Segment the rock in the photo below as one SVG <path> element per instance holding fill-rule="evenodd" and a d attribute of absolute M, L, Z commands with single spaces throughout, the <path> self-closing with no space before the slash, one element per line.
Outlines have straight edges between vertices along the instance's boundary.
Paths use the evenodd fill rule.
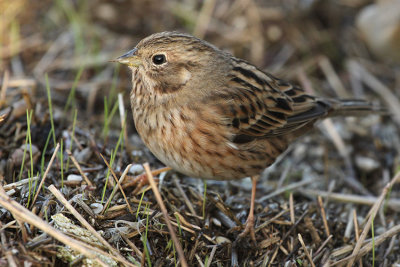
<path fill-rule="evenodd" d="M 129 173 L 134 174 L 138 174 L 143 173 L 144 169 L 142 165 L 140 164 L 134 164 L 130 167 L 129 172 Z"/>
<path fill-rule="evenodd" d="M 103 209 L 103 205 L 98 203 L 94 203 L 90 204 L 90 207 L 95 214 L 99 214 Z"/>
<path fill-rule="evenodd" d="M 400 0 L 391 0 L 389 1 L 382 1 L 368 6 L 361 10 L 357 17 L 356 22 L 357 27 L 361 32 L 371 51 L 384 60 L 391 62 L 400 62 Z"/>
<path fill-rule="evenodd" d="M 355 161 L 357 167 L 366 172 L 370 172 L 375 170 L 379 168 L 380 167 L 380 163 L 374 159 L 369 157 L 361 156 L 356 156 Z"/>
<path fill-rule="evenodd" d="M 88 161 L 91 157 L 93 153 L 92 149 L 90 147 L 86 147 L 80 151 L 74 153 L 75 155 L 76 160 L 79 162 L 88 162 Z"/>
<path fill-rule="evenodd" d="M 25 164 L 28 164 L 30 161 L 30 148 L 29 144 L 22 144 L 20 148 L 16 149 L 11 156 L 11 158 L 15 166 L 16 165 L 17 166 L 22 164 L 24 152 L 26 150 L 25 160 Z M 37 147 L 33 144 L 32 145 L 32 153 L 33 163 L 34 165 L 37 161 L 41 153 L 40 152 Z"/>
<path fill-rule="evenodd" d="M 81 175 L 72 174 L 68 175 L 67 180 L 68 181 L 79 181 L 79 182 L 83 180 L 83 179 Z"/>
<path fill-rule="evenodd" d="M 216 243 L 219 245 L 226 243 L 232 243 L 231 240 L 228 239 L 228 238 L 221 236 L 217 236 L 215 239 Z"/>

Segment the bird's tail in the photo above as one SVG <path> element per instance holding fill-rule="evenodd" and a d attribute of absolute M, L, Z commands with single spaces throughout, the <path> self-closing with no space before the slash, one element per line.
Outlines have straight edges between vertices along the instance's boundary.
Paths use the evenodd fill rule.
<path fill-rule="evenodd" d="M 290 134 L 289 136 L 294 139 L 303 134 L 309 131 L 317 120 L 329 117 L 340 116 L 365 116 L 369 114 L 378 114 L 383 115 L 388 113 L 386 109 L 380 106 L 364 100 L 350 99 L 343 100 L 329 99 L 316 99 L 313 107 L 305 112 L 300 113 L 290 117 L 287 120 L 287 128 L 285 130 L 289 130 Z M 281 131 L 286 134 L 289 131 Z"/>
<path fill-rule="evenodd" d="M 370 102 L 364 100 L 352 99 L 347 99 L 343 100 L 327 100 L 327 104 L 331 106 L 331 108 L 327 115 L 328 117 L 339 116 L 362 116 L 373 113 L 381 114 L 382 115 L 387 113 L 387 110 L 383 107 Z M 325 102 L 326 104 L 326 100 L 322 100 Z"/>

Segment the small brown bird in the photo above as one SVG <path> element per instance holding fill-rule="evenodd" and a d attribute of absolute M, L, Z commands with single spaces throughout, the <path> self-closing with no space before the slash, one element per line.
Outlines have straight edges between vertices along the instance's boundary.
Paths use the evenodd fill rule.
<path fill-rule="evenodd" d="M 128 65 L 132 72 L 132 81 L 133 85 L 130 97 L 136 129 L 147 146 L 158 159 L 168 166 L 186 175 L 205 179 L 228 180 L 238 179 L 251 176 L 253 185 L 250 210 L 245 229 L 241 236 L 248 234 L 255 240 L 254 225 L 254 203 L 257 178 L 259 173 L 274 162 L 293 140 L 309 130 L 318 119 L 338 115 L 353 115 L 365 111 L 370 111 L 374 108 L 366 101 L 324 99 L 308 95 L 301 89 L 260 70 L 247 62 L 217 48 L 211 44 L 190 35 L 174 32 L 164 32 L 154 34 L 140 41 L 136 47 L 117 59 L 118 62 Z"/>

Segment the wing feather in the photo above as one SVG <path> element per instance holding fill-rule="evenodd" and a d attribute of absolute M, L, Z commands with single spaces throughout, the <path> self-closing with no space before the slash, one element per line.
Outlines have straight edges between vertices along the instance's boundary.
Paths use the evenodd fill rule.
<path fill-rule="evenodd" d="M 229 77 L 228 87 L 216 93 L 218 97 L 213 96 L 215 104 L 224 120 L 234 133 L 233 142 L 240 143 L 244 143 L 249 142 L 255 139 L 288 134 L 300 128 L 305 126 L 328 113 L 330 106 L 326 103 L 306 94 L 301 88 L 292 85 L 261 71 L 244 61 L 234 58 L 232 70 Z"/>

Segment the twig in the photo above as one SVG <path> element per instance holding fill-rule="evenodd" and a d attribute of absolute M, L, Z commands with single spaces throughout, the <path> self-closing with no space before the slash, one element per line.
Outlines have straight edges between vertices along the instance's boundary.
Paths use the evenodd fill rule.
<path fill-rule="evenodd" d="M 320 56 L 318 59 L 318 63 L 322 71 L 326 77 L 328 82 L 332 88 L 336 91 L 338 96 L 341 98 L 349 98 L 350 96 L 334 69 L 329 59 L 325 56 Z"/>
<path fill-rule="evenodd" d="M 266 221 L 257 227 L 255 230 L 256 233 L 261 230 L 261 229 L 266 227 L 266 226 L 274 221 L 278 218 L 280 217 L 289 211 L 291 210 L 284 210 L 282 211 L 270 219 Z"/>
<path fill-rule="evenodd" d="M 182 224 L 195 229 L 200 231 L 202 230 L 201 227 L 198 226 L 190 223 L 177 211 L 173 213 L 175 214 L 174 215 L 178 217 L 181 224 L 182 226 Z"/>
<path fill-rule="evenodd" d="M 289 201 L 290 217 L 291 223 L 294 224 L 295 222 L 295 215 L 293 199 L 293 193 L 291 192 L 289 197 Z"/>
<path fill-rule="evenodd" d="M 6 103 L 5 98 L 6 100 L 6 93 L 8 88 L 9 78 L 9 71 L 7 70 L 5 70 L 3 78 L 2 83 L 0 94 L 0 108 Z"/>
<path fill-rule="evenodd" d="M 183 198 L 185 202 L 185 203 L 189 209 L 191 213 L 197 216 L 197 215 L 191 203 L 179 182 L 177 178 L 174 175 L 173 180 L 173 181 L 177 188 L 179 192 Z"/>
<path fill-rule="evenodd" d="M 359 239 L 359 228 L 357 218 L 357 213 L 355 209 L 353 209 L 353 219 L 355 230 L 355 237 L 357 243 Z M 361 258 L 359 262 L 359 267 L 362 267 L 363 266 Z"/>
<path fill-rule="evenodd" d="M 9 190 L 17 188 L 25 184 L 29 183 L 34 182 L 38 179 L 39 179 L 39 176 L 34 176 L 36 177 L 28 178 L 24 179 L 16 182 L 15 183 L 11 183 L 3 186 L 3 187 L 5 191 L 9 191 Z"/>
<path fill-rule="evenodd" d="M 349 211 L 348 212 L 347 221 L 343 237 L 343 239 L 346 243 L 349 240 L 354 227 L 353 216 L 353 210 Z"/>
<path fill-rule="evenodd" d="M 13 220 L 8 223 L 4 225 L 2 225 L 1 221 L 0 223 L 1 228 L 0 226 L 0 232 L 1 232 L 9 227 L 14 224 L 18 222 L 15 220 Z"/>
<path fill-rule="evenodd" d="M 319 194 L 321 197 L 329 197 L 330 199 L 331 200 L 343 202 L 347 202 L 365 205 L 373 205 L 376 203 L 377 199 L 376 197 L 368 196 L 363 196 L 350 194 L 332 193 L 324 191 L 308 189 L 298 189 L 297 191 L 306 196 L 316 196 L 316 198 Z M 400 199 L 390 199 L 386 202 L 385 202 L 387 206 L 394 210 L 399 211 L 400 209 Z"/>
<path fill-rule="evenodd" d="M 334 236 L 330 235 L 321 245 L 314 254 L 314 260 L 326 245 L 332 238 Z"/>
<path fill-rule="evenodd" d="M 335 146 L 339 152 L 342 157 L 347 161 L 350 161 L 349 152 L 342 138 L 341 137 L 333 124 L 332 120 L 328 118 L 323 121 L 323 124 L 328 133 L 332 140 Z"/>
<path fill-rule="evenodd" d="M 162 212 L 168 228 L 178 254 L 181 261 L 181 265 L 184 267 L 188 267 L 188 265 L 184 256 L 184 253 L 182 248 L 176 235 L 169 218 L 168 215 L 167 211 L 157 187 L 152 174 L 148 163 L 144 163 L 146 164 L 143 164 L 145 170 L 150 184 L 154 194 L 159 206 L 160 206 Z"/>
<path fill-rule="evenodd" d="M 200 267 L 205 267 L 203 262 L 201 260 L 197 253 L 196 252 L 195 256 L 198 262 Z"/>
<path fill-rule="evenodd" d="M 216 251 L 217 247 L 217 245 L 214 245 L 211 252 L 209 257 L 207 261 L 207 264 L 204 266 L 207 267 L 211 266 L 211 263 Z"/>
<path fill-rule="evenodd" d="M 311 266 L 314 267 L 315 267 L 315 265 L 310 254 L 309 253 L 302 238 L 301 234 L 298 234 L 298 238 L 300 242 L 307 257 L 310 262 Z"/>
<path fill-rule="evenodd" d="M 300 217 L 295 223 L 295 224 L 291 226 L 291 228 L 287 231 L 283 237 L 279 242 L 279 244 L 275 249 L 270 259 L 268 260 L 267 265 L 269 267 L 273 262 L 274 261 L 280 247 L 286 240 L 292 232 L 296 229 L 297 225 L 301 222 L 308 213 L 309 211 L 307 210 L 303 212 L 303 213 Z"/>
<path fill-rule="evenodd" d="M 200 38 L 204 38 L 204 36 L 208 27 L 211 17 L 216 1 L 217 0 L 206 0 L 202 2 L 204 3 L 203 4 L 199 14 L 197 18 L 196 24 L 194 28 L 193 34 L 198 37 Z"/>
<path fill-rule="evenodd" d="M 289 185 L 279 188 L 281 189 L 276 190 L 269 194 L 265 196 L 258 199 L 259 202 L 263 202 L 268 199 L 272 198 L 287 191 L 293 190 L 308 184 L 312 183 L 314 181 L 311 179 L 306 179 L 308 180 L 303 180 L 299 182 L 289 184 Z"/>
<path fill-rule="evenodd" d="M 114 171 L 112 169 L 108 162 L 106 160 L 100 152 L 100 155 L 103 159 L 107 166 L 110 170 L 111 171 L 114 178 L 115 178 L 117 185 L 116 185 L 120 190 L 123 196 L 129 210 L 131 214 L 135 214 L 134 213 L 123 189 L 121 185 L 127 174 L 132 164 L 129 164 L 124 171 L 119 180 L 117 178 Z M 106 209 L 114 196 L 115 190 L 113 190 L 108 200 L 104 206 L 102 211 L 101 214 L 103 214 Z"/>
<path fill-rule="evenodd" d="M 394 247 L 397 242 L 396 243 L 397 239 L 397 235 L 393 235 L 390 240 L 389 245 L 385 252 L 384 257 L 385 260 L 384 265 L 385 267 L 387 266 L 387 262 L 386 262 L 388 259 L 389 254 L 391 253 Z M 360 267 L 362 267 L 361 265 Z M 360 261 L 361 263 L 361 260 Z"/>
<path fill-rule="evenodd" d="M 323 220 L 323 224 L 325 229 L 326 236 L 328 237 L 330 236 L 330 232 L 326 217 L 326 215 L 323 202 L 321 196 L 318 196 L 318 203 L 321 211 L 321 215 Z"/>
<path fill-rule="evenodd" d="M 400 124 L 400 103 L 397 97 L 392 93 L 390 89 L 369 72 L 360 64 L 354 60 L 352 60 L 348 63 L 350 68 L 357 72 L 361 77 L 362 81 L 370 87 L 374 92 L 382 97 L 385 101 L 394 115 L 393 118 L 396 120 L 397 124 Z"/>
<path fill-rule="evenodd" d="M 72 154 L 70 150 L 66 150 L 66 151 L 68 155 L 71 159 L 75 166 L 78 170 L 79 172 L 85 180 L 88 185 L 88 186 L 93 187 L 93 184 L 92 183 L 82 170 L 80 166 L 80 165 Z"/>
<path fill-rule="evenodd" d="M 170 223 L 175 226 L 178 227 L 182 228 L 181 229 L 186 231 L 194 235 L 197 233 L 193 230 L 181 224 L 179 224 L 173 221 L 170 222 Z"/>
<path fill-rule="evenodd" d="M 46 169 L 42 179 L 37 189 L 36 193 L 32 202 L 31 206 L 32 208 L 37 198 L 39 193 L 40 193 L 40 190 L 44 183 L 45 179 L 47 176 L 48 172 L 49 172 L 54 160 L 60 146 L 58 142 L 51 158 L 49 163 Z"/>
<path fill-rule="evenodd" d="M 34 79 L 28 78 L 17 78 L 13 77 L 8 80 L 8 87 L 12 88 L 15 87 L 26 87 L 30 88 L 32 87 L 36 87 L 37 83 L 38 82 Z"/>

